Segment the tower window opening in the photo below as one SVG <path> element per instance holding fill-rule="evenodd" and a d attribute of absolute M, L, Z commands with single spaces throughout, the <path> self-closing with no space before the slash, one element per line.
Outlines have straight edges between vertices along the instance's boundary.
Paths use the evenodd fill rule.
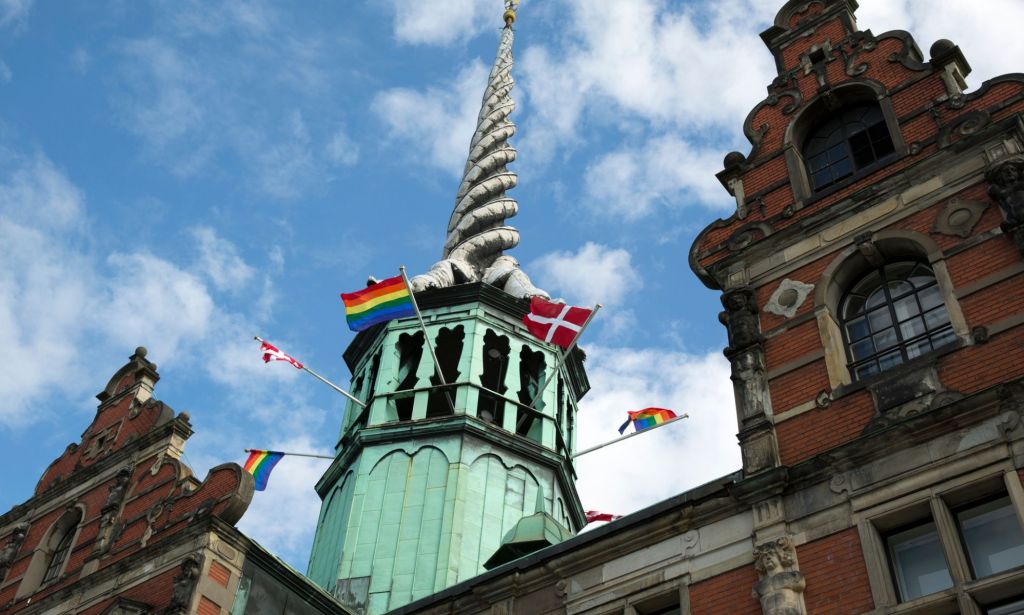
<path fill-rule="evenodd" d="M 492 330 L 488 329 L 484 336 L 483 359 L 483 372 L 480 377 L 482 389 L 478 405 L 478 417 L 485 421 L 498 425 L 503 425 L 505 401 L 504 395 L 508 388 L 505 384 L 508 366 L 510 350 L 509 337 L 496 335 Z"/>
<path fill-rule="evenodd" d="M 831 117 L 811 132 L 804 142 L 803 154 L 814 191 L 821 190 L 853 175 L 876 165 L 895 153 L 895 147 L 880 107 L 876 103 L 850 107 Z"/>
<path fill-rule="evenodd" d="M 520 354 L 520 377 L 521 387 L 518 393 L 518 398 L 521 404 L 528 406 L 534 402 L 540 390 L 544 376 L 546 364 L 543 352 L 539 351 L 534 352 L 524 345 Z M 536 414 L 542 411 L 545 405 L 543 400 L 537 399 L 532 409 L 520 407 L 518 411 L 516 426 L 516 433 L 521 436 L 527 437 L 536 441 L 540 441 L 540 423 L 536 419 Z"/>
<path fill-rule="evenodd" d="M 947 346 L 956 340 L 941 290 L 931 269 L 926 264 L 915 262 L 897 262 L 871 270 L 851 288 L 841 302 L 840 312 L 851 372 L 858 381 L 918 357 L 932 350 Z"/>
<path fill-rule="evenodd" d="M 458 369 L 459 363 L 463 349 L 464 329 L 461 324 L 452 329 L 445 327 L 441 328 L 435 340 L 436 344 L 435 350 L 445 382 L 449 384 L 445 387 L 431 391 L 428 398 L 427 413 L 428 418 L 452 414 L 452 408 L 455 399 L 454 384 L 458 379 L 461 373 Z M 436 374 L 431 377 L 431 384 L 436 387 L 441 384 Z"/>
<path fill-rule="evenodd" d="M 424 335 L 421 331 L 413 335 L 405 334 L 401 335 L 396 345 L 396 351 L 399 356 L 397 377 L 397 391 L 405 391 L 415 388 L 418 381 L 417 372 L 423 354 Z M 406 393 L 395 397 L 394 402 L 397 413 L 398 420 L 403 421 L 411 420 L 414 402 L 414 393 Z"/>

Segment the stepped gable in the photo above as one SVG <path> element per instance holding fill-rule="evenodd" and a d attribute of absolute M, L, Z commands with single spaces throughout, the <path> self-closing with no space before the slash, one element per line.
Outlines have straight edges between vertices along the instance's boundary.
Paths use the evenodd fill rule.
<path fill-rule="evenodd" d="M 690 265 L 706 286 L 716 289 L 724 287 L 720 274 L 738 252 L 752 252 L 770 236 L 795 237 L 815 231 L 870 200 L 869 196 L 884 196 L 908 182 L 902 175 L 913 165 L 932 156 L 962 150 L 1020 112 L 1024 98 L 1024 74 L 1007 74 L 988 80 L 973 92 L 964 93 L 965 79 L 971 69 L 959 47 L 947 40 L 937 40 L 926 57 L 910 34 L 898 29 L 875 35 L 871 30 L 859 30 L 854 15 L 856 0 L 790 1 L 779 11 L 774 24 L 761 35 L 776 59 L 778 75 L 768 87 L 768 96 L 751 111 L 744 122 L 744 131 L 752 146 L 749 153 L 733 152 L 727 155 L 718 179 L 737 200 L 736 214 L 716 221 L 701 233 L 690 250 Z M 878 101 L 892 130 L 895 160 L 826 190 L 813 191 L 800 152 L 808 127 L 831 111 L 858 99 Z"/>
<path fill-rule="evenodd" d="M 196 530 L 201 519 L 235 525 L 253 498 L 254 478 L 234 462 L 212 468 L 201 482 L 179 458 L 192 431 L 187 412 L 178 414 L 151 395 L 160 375 L 140 347 L 97 396 L 100 402 L 96 415 L 79 444 L 72 444 L 45 471 L 32 498 L 0 517 L 0 605 L 13 611 L 48 600 L 60 602 L 63 588 L 80 587 L 92 576 L 97 583 L 109 575 L 104 570 L 124 570 L 154 551 L 148 548 L 167 540 L 168 547 L 155 547 L 157 552 L 170 549 L 183 535 Z M 47 578 L 55 536 L 65 532 L 65 525 L 76 528 L 69 553 L 56 578 Z M 154 593 L 154 578 L 147 581 L 141 595 L 165 593 L 168 601 L 180 571 L 176 568 L 164 575 L 167 586 Z"/>

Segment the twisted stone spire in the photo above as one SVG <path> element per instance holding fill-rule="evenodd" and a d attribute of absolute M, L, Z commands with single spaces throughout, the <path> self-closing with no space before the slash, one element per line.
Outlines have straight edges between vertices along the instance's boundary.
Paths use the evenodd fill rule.
<path fill-rule="evenodd" d="M 518 203 L 505 193 L 517 185 L 517 175 L 506 167 L 516 159 L 516 151 L 507 143 L 515 133 L 515 126 L 509 118 L 516 105 L 510 95 L 514 85 L 511 73 L 513 62 L 512 50 L 514 37 L 512 26 L 516 16 L 514 2 L 508 2 L 499 48 L 484 96 L 462 181 L 456 196 L 454 209 L 449 222 L 442 260 L 432 266 L 428 273 L 412 278 L 411 283 L 415 291 L 470 282 L 481 281 L 494 285 L 517 297 L 548 296 L 546 292 L 534 287 L 514 257 L 503 255 L 504 251 L 515 247 L 519 241 L 519 232 L 505 221 L 517 214 Z"/>

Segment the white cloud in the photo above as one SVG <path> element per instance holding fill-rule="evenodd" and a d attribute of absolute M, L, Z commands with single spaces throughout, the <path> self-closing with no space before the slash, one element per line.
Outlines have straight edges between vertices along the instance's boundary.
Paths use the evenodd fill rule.
<path fill-rule="evenodd" d="M 360 157 L 360 149 L 357 143 L 354 142 L 348 134 L 346 130 L 342 127 L 335 132 L 327 144 L 327 155 L 331 160 L 340 165 L 347 166 L 351 166 L 357 163 Z"/>
<path fill-rule="evenodd" d="M 395 38 L 404 43 L 446 45 L 463 41 L 483 31 L 489 22 L 500 27 L 501 5 L 495 0 L 485 2 L 481 0 L 445 0 L 441 2 L 424 2 L 420 0 L 389 0 L 394 15 L 393 27 Z"/>
<path fill-rule="evenodd" d="M 471 138 L 474 130 L 482 96 L 487 84 L 488 69 L 477 59 L 461 70 L 453 81 L 440 87 L 429 87 L 424 91 L 401 88 L 387 89 L 375 95 L 371 109 L 389 128 L 390 137 L 408 147 L 408 156 L 418 163 L 439 168 L 456 175 L 461 174 L 467 158 Z"/>
<path fill-rule="evenodd" d="M 81 75 L 85 75 L 90 69 L 93 60 L 91 55 L 88 50 L 83 47 L 77 47 L 72 53 L 70 57 L 70 63 L 75 72 Z"/>
<path fill-rule="evenodd" d="M 678 414 L 688 413 L 690 417 L 674 424 L 579 457 L 577 463 L 579 478 L 577 485 L 585 509 L 595 509 L 614 514 L 627 514 L 739 469 L 741 465 L 739 449 L 734 436 L 737 430 L 729 365 L 719 352 L 693 355 L 656 349 L 588 347 L 588 375 L 594 389 L 582 401 L 578 421 L 578 450 L 609 441 L 617 436 L 617 429 L 627 417 L 626 412 L 652 406 L 672 409 Z"/>
<path fill-rule="evenodd" d="M 108 280 L 109 296 L 97 323 L 111 341 L 123 347 L 142 345 L 158 350 L 161 357 L 175 358 L 182 346 L 202 339 L 209 331 L 215 308 L 215 304 L 206 287 L 198 278 L 167 261 L 147 253 L 115 253 L 106 258 L 114 273 Z"/>
<path fill-rule="evenodd" d="M 0 0 L 0 27 L 13 26 L 17 26 L 25 22 L 35 0 Z"/>
<path fill-rule="evenodd" d="M 689 204 L 728 205 L 732 202 L 714 175 L 721 167 L 721 155 L 716 148 L 696 148 L 680 136 L 670 134 L 646 140 L 641 146 L 622 148 L 603 155 L 586 169 L 584 181 L 587 198 L 582 201 L 591 214 L 614 216 L 621 219 L 636 219 L 652 213 L 659 207 L 677 207 Z"/>
<path fill-rule="evenodd" d="M 613 0 L 567 0 L 570 14 L 561 54 L 546 45 L 526 50 L 522 67 L 524 88 L 529 96 L 534 114 L 524 127 L 528 140 L 522 144 L 550 156 L 558 146 L 591 136 L 579 132 L 580 119 L 588 110 L 612 123 L 633 117 L 648 122 L 656 133 L 668 128 L 724 128 L 736 131 L 738 123 L 764 94 L 764 87 L 774 73 L 771 59 L 756 34 L 768 16 L 753 6 L 753 0 L 726 0 L 705 4 L 699 12 L 690 4 L 674 10 L 655 0 L 638 0 L 626 3 Z"/>
<path fill-rule="evenodd" d="M 218 236 L 213 229 L 206 227 L 195 227 L 189 232 L 196 242 L 199 253 L 197 268 L 199 272 L 209 278 L 216 288 L 220 290 L 237 290 L 244 286 L 254 275 L 255 270 L 244 261 L 238 253 L 237 247 L 233 243 Z"/>
<path fill-rule="evenodd" d="M 593 305 L 600 302 L 606 305 L 613 305 L 619 302 L 625 295 L 642 287 L 643 281 L 639 273 L 632 265 L 630 253 L 623 249 L 616 249 L 592 242 L 588 242 L 576 252 L 553 252 L 540 257 L 527 268 L 536 276 L 542 286 L 552 292 L 564 294 L 570 302 L 579 305 Z"/>
<path fill-rule="evenodd" d="M 9 65 L 0 58 L 0 83 L 9 83 L 13 77 L 13 73 Z"/>
<path fill-rule="evenodd" d="M 894 29 L 907 30 L 914 36 L 926 58 L 932 43 L 941 38 L 948 38 L 959 45 L 974 70 L 974 77 L 968 77 L 969 84 L 976 88 L 983 81 L 1001 74 L 1021 72 L 1021 59 L 1024 55 L 1024 40 L 1016 31 L 1020 23 L 1024 22 L 1024 4 L 1016 0 L 986 0 L 982 9 L 976 0 L 943 0 L 940 10 L 936 10 L 936 4 L 929 0 L 863 0 L 857 13 L 858 25 L 878 33 Z"/>

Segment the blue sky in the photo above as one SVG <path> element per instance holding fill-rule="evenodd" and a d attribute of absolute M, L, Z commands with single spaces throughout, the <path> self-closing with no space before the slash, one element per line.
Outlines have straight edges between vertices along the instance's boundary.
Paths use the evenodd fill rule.
<path fill-rule="evenodd" d="M 368 274 L 389 277 L 404 263 L 413 274 L 425 271 L 438 256 L 501 24 L 501 0 L 310 2 L 290 5 L 255 1 L 56 2 L 0 0 L 0 334 L 8 355 L 0 374 L 0 511 L 27 499 L 44 468 L 89 425 L 97 393 L 137 345 L 146 345 L 162 376 L 156 396 L 190 415 L 196 431 L 185 452 L 200 478 L 213 464 L 243 460 L 245 446 L 330 453 L 341 420 L 342 398 L 284 364 L 263 365 L 251 336 L 258 333 L 341 384 L 349 378 L 340 356 L 351 339 L 337 293 L 359 289 Z M 511 193 L 520 203 L 521 245 L 512 252 L 538 285 L 573 303 L 606 305 L 584 342 L 594 391 L 584 400 L 580 425 L 582 446 L 611 439 L 626 410 L 658 405 L 690 413 L 690 420 L 581 459 L 579 487 L 586 507 L 624 514 L 740 467 L 717 294 L 702 287 L 686 266 L 694 234 L 735 205 L 713 177 L 726 151 L 748 150 L 740 125 L 775 73 L 758 35 L 783 2 L 750 0 L 693 1 L 524 0 L 517 25 L 515 88 L 519 186 Z M 970 84 L 1018 69 L 1024 45 L 1011 29 L 1024 15 L 1018 1 L 994 0 L 984 13 L 962 0 L 943 2 L 941 13 L 925 0 L 862 0 L 861 27 L 910 29 L 925 50 L 937 37 L 953 37 L 976 69 Z M 312 488 L 324 465 L 292 458 L 277 466 L 269 490 L 258 495 L 240 527 L 303 571 L 319 504 Z M 638 477 L 645 466 L 670 470 Z"/>

